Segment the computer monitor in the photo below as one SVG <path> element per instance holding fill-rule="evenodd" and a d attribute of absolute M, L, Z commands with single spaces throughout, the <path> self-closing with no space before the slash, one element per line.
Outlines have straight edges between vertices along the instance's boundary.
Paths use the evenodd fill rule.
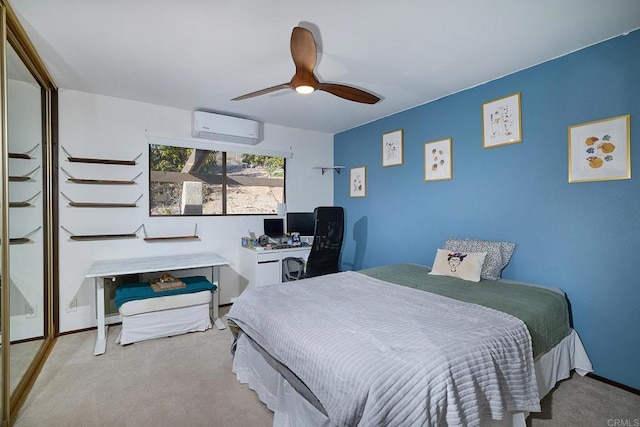
<path fill-rule="evenodd" d="M 287 232 L 290 234 L 294 232 L 298 232 L 302 236 L 313 236 L 315 224 L 313 212 L 287 212 Z"/>
<path fill-rule="evenodd" d="M 276 238 L 280 238 L 284 236 L 284 223 L 282 218 L 265 218 L 263 223 L 264 227 L 264 234 L 270 237 Z"/>

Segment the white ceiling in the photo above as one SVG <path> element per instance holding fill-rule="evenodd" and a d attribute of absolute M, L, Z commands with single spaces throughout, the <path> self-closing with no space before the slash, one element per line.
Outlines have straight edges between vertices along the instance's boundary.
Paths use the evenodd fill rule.
<path fill-rule="evenodd" d="M 640 1 L 634 0 L 211 0 L 10 0 L 10 3 L 59 87 L 191 110 L 201 109 L 259 120 L 270 123 L 333 134 L 497 78 L 627 32 L 640 27 Z M 355 85 L 383 98 L 375 105 L 356 104 L 321 91 L 305 96 L 286 90 L 242 101 L 229 101 L 233 97 L 289 81 L 295 71 L 288 46 L 292 29 L 299 24 L 311 30 L 320 48 L 316 73 L 321 81 Z"/>

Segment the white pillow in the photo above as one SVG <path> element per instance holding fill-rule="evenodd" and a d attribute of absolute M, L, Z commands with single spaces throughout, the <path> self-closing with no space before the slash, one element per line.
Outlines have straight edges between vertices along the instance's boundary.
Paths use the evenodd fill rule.
<path fill-rule="evenodd" d="M 487 252 L 466 252 L 437 249 L 436 257 L 431 272 L 428 274 L 447 276 L 459 278 L 465 280 L 476 282 L 480 282 L 480 276 Z"/>
<path fill-rule="evenodd" d="M 445 241 L 443 248 L 447 250 L 465 252 L 469 251 L 474 252 L 487 252 L 487 256 L 481 274 L 481 279 L 498 280 L 501 278 L 501 273 L 508 263 L 514 251 L 516 245 L 514 243 L 497 241 L 490 241 L 468 238 L 461 239 L 459 238 L 452 238 Z"/>

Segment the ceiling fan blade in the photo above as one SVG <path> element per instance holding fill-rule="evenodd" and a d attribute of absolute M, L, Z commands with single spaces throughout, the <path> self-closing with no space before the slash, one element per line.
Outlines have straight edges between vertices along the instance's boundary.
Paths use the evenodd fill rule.
<path fill-rule="evenodd" d="M 289 88 L 303 94 L 307 94 L 311 93 L 315 90 L 322 90 L 344 99 L 356 102 L 368 104 L 374 104 L 381 100 L 379 97 L 360 89 L 346 85 L 331 83 L 321 83 L 314 74 L 314 70 L 317 60 L 317 46 L 312 33 L 308 29 L 301 27 L 294 27 L 291 35 L 290 46 L 291 53 L 296 69 L 295 73 L 289 82 L 246 94 L 232 99 L 232 101 L 241 100 L 254 97 Z"/>
<path fill-rule="evenodd" d="M 369 104 L 374 104 L 381 100 L 380 98 L 374 95 L 362 90 L 349 86 L 331 83 L 319 83 L 316 89 L 319 90 L 323 90 L 339 97 L 352 101 Z"/>
<path fill-rule="evenodd" d="M 291 37 L 290 48 L 293 60 L 297 70 L 303 70 L 307 72 L 312 73 L 316 64 L 317 56 L 317 50 L 314 38 L 310 31 L 301 27 L 294 27 Z"/>
<path fill-rule="evenodd" d="M 243 95 L 232 99 L 232 101 L 242 100 L 274 92 L 279 90 L 292 88 L 291 83 L 284 83 L 279 85 L 278 85 L 260 90 Z"/>

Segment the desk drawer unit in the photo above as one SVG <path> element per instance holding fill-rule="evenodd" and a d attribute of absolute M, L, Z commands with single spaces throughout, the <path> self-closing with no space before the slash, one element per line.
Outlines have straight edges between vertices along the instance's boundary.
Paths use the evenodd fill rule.
<path fill-rule="evenodd" d="M 269 285 L 279 282 L 280 266 L 281 263 L 279 254 L 260 254 L 258 257 L 255 274 L 255 286 L 262 286 Z"/>
<path fill-rule="evenodd" d="M 241 275 L 248 280 L 247 287 L 271 285 L 281 283 L 282 281 L 282 260 L 289 256 L 307 259 L 311 247 L 301 247 L 299 248 L 290 248 L 278 250 L 257 250 L 249 248 L 242 248 L 241 255 Z"/>

